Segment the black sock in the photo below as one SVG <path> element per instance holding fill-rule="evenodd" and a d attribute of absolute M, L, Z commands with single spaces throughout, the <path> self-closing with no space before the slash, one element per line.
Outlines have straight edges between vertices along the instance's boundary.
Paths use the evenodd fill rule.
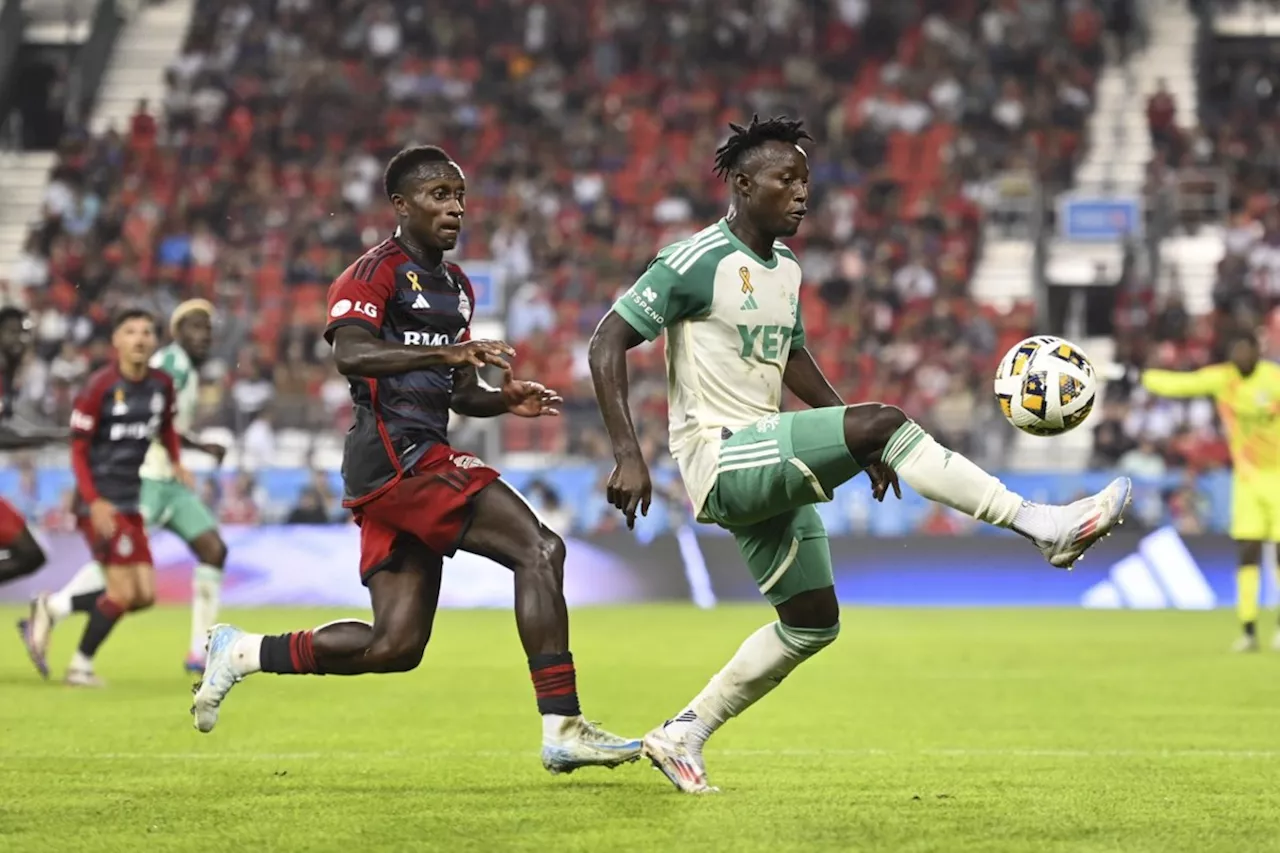
<path fill-rule="evenodd" d="M 536 655 L 528 659 L 528 663 L 535 689 L 539 714 L 554 714 L 564 716 L 576 716 L 582 714 L 576 689 L 576 673 L 571 652 L 566 651 L 561 653 Z"/>
<path fill-rule="evenodd" d="M 124 608 L 102 592 L 97 599 L 85 627 L 78 651 L 86 657 L 92 659 L 124 612 Z"/>
<path fill-rule="evenodd" d="M 101 589 L 93 592 L 84 593 L 74 596 L 70 599 L 72 612 L 92 613 L 98 598 L 102 593 Z"/>
<path fill-rule="evenodd" d="M 313 647 L 313 630 L 286 634 L 264 636 L 261 643 L 259 660 L 262 671 L 277 674 L 320 674 L 316 665 Z"/>
<path fill-rule="evenodd" d="M 1256 622 L 1252 621 L 1243 623 L 1243 630 L 1245 635 L 1251 637 L 1256 636 Z"/>

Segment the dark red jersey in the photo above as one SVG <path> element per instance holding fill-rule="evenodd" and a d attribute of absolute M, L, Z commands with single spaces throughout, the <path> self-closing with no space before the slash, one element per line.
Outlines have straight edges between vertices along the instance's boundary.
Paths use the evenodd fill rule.
<path fill-rule="evenodd" d="M 173 425 L 175 393 L 171 378 L 161 370 L 149 369 L 142 379 L 134 381 L 124 378 L 113 363 L 94 373 L 89 379 L 75 402 L 70 422 L 72 437 L 72 461 L 79 500 L 78 511 L 82 512 L 98 497 L 108 500 L 123 513 L 137 512 L 141 485 L 139 470 L 153 440 L 158 436 L 162 439 L 174 463 L 180 462 L 179 438 Z"/>
<path fill-rule="evenodd" d="M 332 343 L 334 330 L 347 325 L 358 325 L 383 340 L 405 345 L 442 346 L 469 340 L 474 292 L 468 279 L 458 266 L 446 262 L 432 270 L 417 264 L 393 237 L 370 250 L 336 279 L 328 293 L 329 322 L 324 336 Z M 440 366 L 377 379 L 350 376 L 349 383 L 356 419 L 347 436 L 342 469 L 345 506 L 355 506 L 370 500 L 392 485 L 416 465 L 433 445 L 446 444 L 454 368 Z"/>

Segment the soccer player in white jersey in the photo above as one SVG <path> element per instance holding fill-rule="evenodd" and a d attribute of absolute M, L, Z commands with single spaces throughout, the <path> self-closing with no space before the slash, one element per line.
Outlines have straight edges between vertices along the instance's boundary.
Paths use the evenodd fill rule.
<path fill-rule="evenodd" d="M 219 532 L 215 516 L 192 490 L 177 480 L 165 449 L 157 442 L 152 444 L 141 469 L 140 511 L 147 526 L 169 529 L 186 542 L 198 562 L 192 574 L 192 636 L 184 668 L 193 673 L 204 672 L 206 634 L 216 621 L 227 549 Z M 170 319 L 171 343 L 155 352 L 149 365 L 171 376 L 176 392 L 176 425 L 183 447 L 204 452 L 220 464 L 227 450 L 220 445 L 196 441 L 190 434 L 199 400 L 199 369 L 211 352 L 213 307 L 206 299 L 192 299 L 177 305 Z M 105 587 L 102 569 L 98 562 L 89 562 L 60 591 L 36 600 L 32 617 L 48 627 L 71 612 L 73 597 L 97 592 Z"/>
<path fill-rule="evenodd" d="M 710 792 L 702 750 L 711 733 L 776 687 L 797 666 L 836 639 L 840 620 L 826 533 L 814 505 L 831 499 L 835 488 L 865 469 L 877 501 L 891 489 L 900 497 L 899 477 L 923 496 L 1030 538 L 1052 565 L 1066 569 L 1119 522 L 1130 497 L 1130 481 L 1118 478 L 1097 494 L 1064 507 L 1030 504 L 964 457 L 943 447 L 896 407 L 875 403 L 847 406 L 825 378 L 807 350 L 799 306 L 801 270 L 794 253 L 777 238 L 795 235 L 807 210 L 809 176 L 802 123 L 781 117 L 762 122 L 754 118 L 748 127 L 737 127 L 715 156 L 716 171 L 731 183 L 732 199 L 726 218 L 688 239 L 666 247 L 599 325 L 588 350 L 595 391 L 617 462 L 608 483 L 608 497 L 633 526 L 636 512 L 647 513 L 653 485 L 639 446 L 628 406 L 627 350 L 665 332 L 670 414 L 670 445 L 701 522 L 721 525 L 732 533 L 761 592 L 776 609 L 778 619 L 749 636 L 726 666 L 674 717 L 645 736 L 644 753 L 682 792 Z M 780 412 L 784 386 L 811 409 Z"/>

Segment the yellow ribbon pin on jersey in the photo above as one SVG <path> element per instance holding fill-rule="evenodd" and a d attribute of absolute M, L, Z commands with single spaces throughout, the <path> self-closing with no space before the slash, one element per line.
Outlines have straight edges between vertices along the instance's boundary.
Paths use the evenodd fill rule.
<path fill-rule="evenodd" d="M 750 271 L 747 267 L 744 266 L 739 269 L 739 275 L 742 281 L 742 292 L 745 294 L 752 294 L 754 289 L 751 282 Z"/>
<path fill-rule="evenodd" d="M 422 287 L 419 281 L 417 271 L 407 271 L 406 277 L 410 284 L 413 291 L 422 291 Z"/>

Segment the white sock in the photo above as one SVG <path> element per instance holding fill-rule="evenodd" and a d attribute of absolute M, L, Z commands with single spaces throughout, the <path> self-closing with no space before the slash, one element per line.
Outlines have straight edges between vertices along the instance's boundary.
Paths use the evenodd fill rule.
<path fill-rule="evenodd" d="M 90 561 L 82 566 L 63 588 L 51 594 L 48 599 L 50 613 L 56 621 L 67 617 L 72 611 L 71 599 L 79 595 L 105 589 L 105 577 L 101 565 L 95 561 Z"/>
<path fill-rule="evenodd" d="M 542 714 L 543 743 L 559 743 L 571 738 L 576 731 L 582 719 L 582 715 L 567 716 L 552 714 Z"/>
<path fill-rule="evenodd" d="M 243 676 L 261 671 L 260 653 L 263 635 L 246 633 L 236 640 L 231 649 L 232 664 L 237 674 Z"/>
<path fill-rule="evenodd" d="M 192 581 L 191 640 L 190 650 L 193 656 L 203 657 L 208 631 L 216 621 L 219 608 L 223 572 L 217 568 L 206 564 L 200 564 L 194 569 Z"/>
<path fill-rule="evenodd" d="M 1045 507 L 1024 502 L 1021 496 L 1008 490 L 1000 481 L 963 456 L 942 446 L 914 422 L 909 421 L 894 433 L 881 455 L 882 460 L 896 471 L 901 479 L 926 499 L 954 508 L 988 524 L 1010 528 L 1036 539 L 1053 538 L 1057 528 Z"/>
<path fill-rule="evenodd" d="M 827 629 L 798 629 L 776 621 L 762 627 L 746 639 L 728 663 L 674 719 L 666 724 L 665 730 L 673 738 L 684 741 L 697 751 L 709 736 L 731 718 L 740 714 L 772 690 L 801 663 L 835 640 L 840 625 Z"/>
<path fill-rule="evenodd" d="M 70 664 L 69 669 L 76 671 L 87 671 L 92 672 L 94 668 L 93 660 L 77 650 L 74 654 Z"/>

